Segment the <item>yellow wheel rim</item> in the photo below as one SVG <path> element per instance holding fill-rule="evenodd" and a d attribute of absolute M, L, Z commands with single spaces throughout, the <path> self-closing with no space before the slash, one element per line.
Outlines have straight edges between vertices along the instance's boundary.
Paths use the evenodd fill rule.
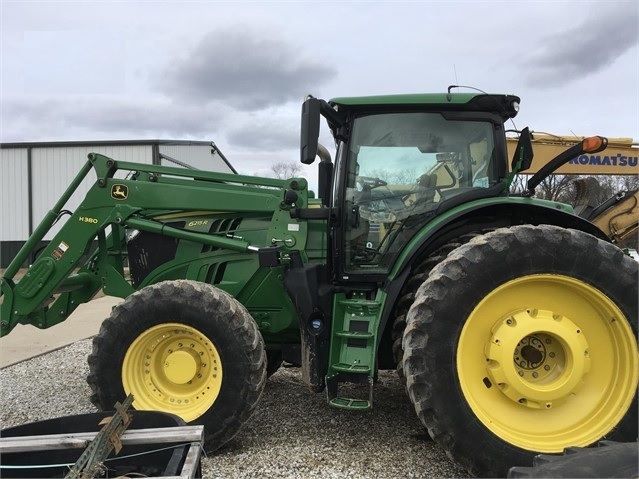
<path fill-rule="evenodd" d="M 222 366 L 219 354 L 212 341 L 195 328 L 177 323 L 166 323 L 145 330 L 130 345 L 125 355 L 122 367 L 122 379 L 125 392 L 134 395 L 134 407 L 139 410 L 158 410 L 178 415 L 187 422 L 193 421 L 204 414 L 212 406 L 219 394 L 222 383 Z"/>
<path fill-rule="evenodd" d="M 460 335 L 456 360 L 460 383 L 464 396 L 476 416 L 489 430 L 507 442 L 524 449 L 550 453 L 561 452 L 566 446 L 586 446 L 603 437 L 619 423 L 631 405 L 639 378 L 639 363 L 636 338 L 627 320 L 611 299 L 592 286 L 570 277 L 555 275 L 529 275 L 509 282 L 494 290 L 481 301 L 469 316 Z"/>

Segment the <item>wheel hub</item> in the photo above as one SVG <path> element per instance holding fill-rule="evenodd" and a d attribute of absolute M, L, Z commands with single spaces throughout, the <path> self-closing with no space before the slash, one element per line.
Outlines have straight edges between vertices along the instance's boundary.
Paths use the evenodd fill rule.
<path fill-rule="evenodd" d="M 497 385 L 503 394 L 513 401 L 534 409 L 544 408 L 549 409 L 563 402 L 578 390 L 590 368 L 589 345 L 578 326 L 568 318 L 547 310 L 522 310 L 497 323 L 491 330 L 492 335 L 486 347 L 487 369 L 490 380 Z"/>
<path fill-rule="evenodd" d="M 167 378 L 172 382 L 176 384 L 186 384 L 194 378 L 197 372 L 198 366 L 195 358 L 189 351 L 180 350 L 171 353 L 165 360 L 164 368 L 164 372 Z"/>
<path fill-rule="evenodd" d="M 545 351 L 541 348 L 543 348 L 543 344 L 537 338 L 533 337 L 531 338 L 525 338 L 520 342 L 521 350 L 521 357 L 526 361 L 522 361 L 522 367 L 526 367 L 528 369 L 535 367 L 539 362 L 540 364 L 545 356 Z M 541 346 L 539 350 L 534 348 L 536 347 L 529 344 L 522 345 L 523 341 L 527 339 L 532 342 L 533 341 Z M 517 350 L 515 352 L 517 355 Z"/>

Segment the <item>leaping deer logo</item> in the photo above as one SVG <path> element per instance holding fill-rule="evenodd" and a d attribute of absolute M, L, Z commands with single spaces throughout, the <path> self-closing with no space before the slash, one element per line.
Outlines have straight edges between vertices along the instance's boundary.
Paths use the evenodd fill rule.
<path fill-rule="evenodd" d="M 125 200 L 128 196 L 128 190 L 127 186 L 118 184 L 112 186 L 111 193 L 112 198 L 120 200 Z"/>

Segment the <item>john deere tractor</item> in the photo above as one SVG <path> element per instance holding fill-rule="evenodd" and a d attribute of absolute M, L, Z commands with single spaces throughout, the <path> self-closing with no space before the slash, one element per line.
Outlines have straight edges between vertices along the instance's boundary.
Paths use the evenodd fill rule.
<path fill-rule="evenodd" d="M 305 100 L 302 110 L 301 161 L 309 165 L 319 156 L 317 193 L 310 192 L 305 178 L 281 180 L 130 163 L 94 153 L 10 265 L 2 279 L 1 332 L 5 335 L 19 322 L 45 329 L 65 320 L 79 304 L 89 301 L 98 291 L 125 298 L 103 323 L 89 359 L 92 402 L 105 409 L 132 393 L 135 408 L 166 411 L 206 427 L 208 448 L 214 449 L 231 440 L 255 409 L 267 379 L 284 361 L 300 367 L 303 378 L 313 392 L 325 391 L 329 406 L 355 411 L 372 409 L 377 371 L 396 368 L 419 418 L 434 440 L 473 475 L 501 476 L 512 466 L 528 466 L 537 453 L 558 453 L 571 446 L 584 447 L 605 439 L 637 440 L 637 388 L 639 373 L 637 338 L 637 263 L 614 245 L 599 228 L 575 215 L 569 205 L 534 199 L 535 185 L 572 157 L 605 149 L 607 139 L 593 136 L 562 153 L 529 179 L 525 194 L 509 196 L 510 181 L 529 166 L 533 156 L 529 130 L 523 129 L 513 161 L 507 158 L 505 125 L 518 111 L 520 98 L 511 95 L 448 93 Z M 97 175 L 92 187 L 19 282 L 13 279 L 63 212 L 68 199 L 91 170 Z M 321 119 L 325 118 L 335 141 L 334 159 L 318 141 Z"/>

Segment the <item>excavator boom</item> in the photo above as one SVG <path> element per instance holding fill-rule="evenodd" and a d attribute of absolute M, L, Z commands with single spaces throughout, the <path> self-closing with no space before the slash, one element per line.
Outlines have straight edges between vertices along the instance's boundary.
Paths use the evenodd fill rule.
<path fill-rule="evenodd" d="M 555 174 L 594 175 L 639 175 L 639 143 L 634 142 L 632 138 L 608 138 L 608 146 L 604 151 L 594 154 L 583 154 L 571 160 L 557 170 Z M 534 153 L 534 157 L 530 168 L 525 171 L 526 175 L 535 173 L 552 159 L 571 146 L 583 140 L 585 137 L 566 137 L 543 133 L 533 133 L 532 144 Z M 517 145 L 517 138 L 507 137 L 507 144 L 510 158 L 512 157 Z"/>

